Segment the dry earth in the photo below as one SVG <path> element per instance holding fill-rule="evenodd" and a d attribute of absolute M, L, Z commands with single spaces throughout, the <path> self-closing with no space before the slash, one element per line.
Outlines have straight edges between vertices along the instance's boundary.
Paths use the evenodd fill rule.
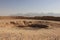
<path fill-rule="evenodd" d="M 59 21 L 55 21 L 41 20 L 34 20 L 20 19 L 1 19 L 0 22 L 0 40 L 60 40 L 60 22 Z M 28 28 L 27 24 L 28 25 L 29 24 L 43 24 L 49 26 L 48 29 L 43 28 L 41 29 L 34 29 Z M 23 27 L 17 27 L 18 25 L 22 26 L 23 24 Z M 26 23 L 24 23 L 25 20 Z M 12 24 L 12 22 L 13 22 L 13 23 Z M 32 23 L 29 23 L 30 22 Z"/>

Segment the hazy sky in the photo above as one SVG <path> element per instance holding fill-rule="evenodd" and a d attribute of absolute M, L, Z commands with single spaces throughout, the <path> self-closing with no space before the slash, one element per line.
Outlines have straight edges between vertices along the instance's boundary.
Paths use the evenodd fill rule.
<path fill-rule="evenodd" d="M 45 12 L 43 13 L 51 12 L 56 13 L 60 13 L 60 0 L 0 0 L 0 15 L 4 15 L 2 14 L 6 15 L 19 13 L 30 13 L 28 12 L 36 13 Z"/>

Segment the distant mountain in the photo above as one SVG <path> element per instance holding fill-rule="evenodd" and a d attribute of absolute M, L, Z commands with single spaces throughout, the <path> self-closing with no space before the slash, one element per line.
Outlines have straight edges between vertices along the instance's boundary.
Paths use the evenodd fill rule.
<path fill-rule="evenodd" d="M 20 13 L 16 13 L 18 14 L 14 14 L 10 16 L 59 16 L 60 18 L 60 14 L 54 13 L 25 13 L 27 14 Z"/>
<path fill-rule="evenodd" d="M 16 13 L 18 14 L 14 14 L 10 16 L 44 16 L 46 14 L 40 13 L 25 13 L 27 14 L 20 13 Z"/>

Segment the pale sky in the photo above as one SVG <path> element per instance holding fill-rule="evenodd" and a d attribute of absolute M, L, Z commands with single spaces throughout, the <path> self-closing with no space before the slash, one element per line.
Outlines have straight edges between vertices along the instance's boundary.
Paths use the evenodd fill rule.
<path fill-rule="evenodd" d="M 60 13 L 60 0 L 0 0 L 0 15 L 7 15 L 20 13 L 42 13 L 40 12 L 47 13 L 51 12 L 54 13 Z"/>

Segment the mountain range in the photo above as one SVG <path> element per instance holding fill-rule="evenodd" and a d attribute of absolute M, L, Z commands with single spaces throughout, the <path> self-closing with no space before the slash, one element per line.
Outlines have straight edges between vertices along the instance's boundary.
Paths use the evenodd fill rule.
<path fill-rule="evenodd" d="M 24 13 L 26 14 L 22 13 L 16 13 L 18 14 L 14 14 L 10 16 L 30 16 L 28 17 L 35 16 L 53 16 L 60 17 L 60 14 L 58 13 Z"/>

